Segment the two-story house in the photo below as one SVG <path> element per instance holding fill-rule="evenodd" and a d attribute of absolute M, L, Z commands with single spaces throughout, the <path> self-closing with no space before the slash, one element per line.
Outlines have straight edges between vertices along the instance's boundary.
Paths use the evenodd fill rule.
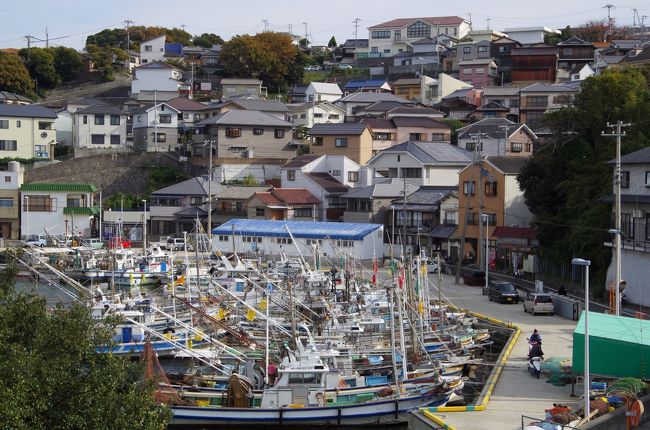
<path fill-rule="evenodd" d="M 56 129 L 52 126 L 58 115 L 52 110 L 40 105 L 6 104 L 0 104 L 0 158 L 15 158 L 48 160 L 53 158 L 53 148 L 56 141 Z"/>
<path fill-rule="evenodd" d="M 421 76 L 426 73 L 439 72 L 442 54 L 446 51 L 446 47 L 440 43 L 433 37 L 425 37 L 415 41 L 410 44 L 412 49 L 398 53 L 392 56 L 394 68 L 392 70 L 404 73 L 417 73 Z"/>
<path fill-rule="evenodd" d="M 557 44 L 559 51 L 557 78 L 557 82 L 567 82 L 573 80 L 571 72 L 578 67 L 581 68 L 593 62 L 594 62 L 595 46 L 591 43 L 574 36 L 564 41 Z"/>
<path fill-rule="evenodd" d="M 307 87 L 305 91 L 305 102 L 317 102 L 324 101 L 335 102 L 343 96 L 343 92 L 337 83 L 311 82 Z"/>
<path fill-rule="evenodd" d="M 506 118 L 515 122 L 519 120 L 520 88 L 515 86 L 491 86 L 483 88 L 482 100 L 484 104 L 492 103 L 496 103 L 504 107 L 508 108 L 508 113 L 506 114 Z"/>
<path fill-rule="evenodd" d="M 479 59 L 491 59 L 491 41 L 487 40 L 480 40 L 478 41 L 472 41 L 460 42 L 456 45 L 457 53 L 457 57 L 459 61 L 463 61 Z"/>
<path fill-rule="evenodd" d="M 504 118 L 487 118 L 461 128 L 457 130 L 458 134 L 458 147 L 463 148 L 471 152 L 478 150 L 480 157 L 495 156 L 531 157 L 533 154 L 533 146 L 537 138 L 536 134 L 525 124 L 519 123 L 515 123 Z"/>
<path fill-rule="evenodd" d="M 131 85 L 131 96 L 139 101 L 152 102 L 157 102 L 169 100 L 178 97 L 185 85 L 182 81 L 182 71 L 162 61 L 154 61 L 143 65 L 135 69 L 135 75 Z"/>
<path fill-rule="evenodd" d="M 226 187 L 215 196 L 216 201 L 213 206 L 212 223 L 217 226 L 222 224 L 232 219 L 239 218 L 247 218 L 248 214 L 247 207 L 247 202 L 255 193 L 264 192 L 268 192 L 273 186 L 257 186 L 231 185 Z"/>
<path fill-rule="evenodd" d="M 342 123 L 340 124 L 314 124 L 309 133 L 311 140 L 310 153 L 318 155 L 340 155 L 345 156 L 357 163 L 363 165 L 372 157 L 372 134 L 370 129 L 367 124 L 359 123 Z"/>
<path fill-rule="evenodd" d="M 276 188 L 266 192 L 256 192 L 247 200 L 246 205 L 248 212 L 248 218 L 253 219 L 288 220 L 305 221 L 320 220 L 320 200 L 306 189 L 296 188 Z"/>
<path fill-rule="evenodd" d="M 471 28 L 471 24 L 463 18 L 455 16 L 444 16 L 440 17 L 402 18 L 389 21 L 369 27 L 369 41 L 370 55 L 389 57 L 399 53 L 409 51 L 412 43 L 425 37 L 435 37 L 439 35 L 446 35 L 460 40 L 467 35 Z"/>
<path fill-rule="evenodd" d="M 296 156 L 296 146 L 292 140 L 292 124 L 285 120 L 274 117 L 263 112 L 251 110 L 231 110 L 206 119 L 197 124 L 202 128 L 201 133 L 194 135 L 193 155 L 202 156 L 205 152 L 205 140 L 212 141 L 214 156 L 224 158 L 266 158 L 287 160 Z"/>
<path fill-rule="evenodd" d="M 459 60 L 459 78 L 463 81 L 477 88 L 482 88 L 487 86 L 491 86 L 496 84 L 498 80 L 497 65 L 495 61 L 491 58 L 475 58 L 477 59 Z"/>
<path fill-rule="evenodd" d="M 454 191 L 442 198 L 438 202 L 438 225 L 432 229 L 430 236 L 431 252 L 440 252 L 443 257 L 450 257 L 453 261 L 457 261 L 459 253 L 460 241 L 457 235 L 458 211 L 458 203 L 457 186 Z"/>
<path fill-rule="evenodd" d="M 162 35 L 143 42 L 140 45 L 140 61 L 142 65 L 147 64 L 155 62 L 162 62 L 165 58 L 165 48 L 166 36 Z"/>
<path fill-rule="evenodd" d="M 373 139 L 373 145 L 372 150 L 374 155 L 385 149 L 407 141 L 417 141 L 440 142 L 449 143 L 451 138 L 451 130 L 448 124 L 426 117 L 404 116 L 391 116 L 390 119 L 370 118 L 363 119 L 362 122 L 369 125 L 372 131 Z"/>
<path fill-rule="evenodd" d="M 456 186 L 458 182 L 458 173 L 472 162 L 472 153 L 447 143 L 419 142 L 412 142 L 408 141 L 394 146 L 378 153 L 368 163 L 376 172 L 390 178 L 405 178 L 412 184 L 438 186 Z"/>
<path fill-rule="evenodd" d="M 645 306 L 650 306 L 650 298 L 647 287 L 647 273 L 646 269 L 650 263 L 650 146 L 621 156 L 621 197 L 621 278 L 626 281 L 625 295 L 630 302 Z M 611 239 L 604 246 L 612 247 L 612 259 L 607 272 L 607 286 L 611 285 L 616 278 L 616 272 L 615 235 L 611 235 Z M 610 225 L 612 229 L 616 228 L 615 216 L 616 210 L 615 200 L 616 196 L 616 186 L 614 182 L 612 194 L 602 199 L 603 203 L 612 204 L 612 216 Z M 607 163 L 612 167 L 614 178 L 616 174 L 616 160 L 612 160 Z"/>
<path fill-rule="evenodd" d="M 154 106 L 146 107 L 133 113 L 133 143 L 136 150 L 147 152 L 152 152 L 167 151 L 178 146 L 178 117 L 181 112 L 166 103 L 159 103 Z"/>
<path fill-rule="evenodd" d="M 98 208 L 95 207 L 94 196 L 97 191 L 95 184 L 49 183 L 31 183 L 20 186 L 22 202 L 21 211 L 21 237 L 25 238 L 35 234 L 50 234 L 59 235 L 68 234 L 91 237 L 91 232 L 95 222 L 94 216 L 99 214 Z"/>
<path fill-rule="evenodd" d="M 512 64 L 511 79 L 514 84 L 524 82 L 545 82 L 552 83 L 556 82 L 558 57 L 558 47 L 542 46 L 518 47 L 512 49 L 510 53 Z"/>
<path fill-rule="evenodd" d="M 183 97 L 178 97 L 165 102 L 167 105 L 179 111 L 177 120 L 178 132 L 178 141 L 180 146 L 186 145 L 185 151 L 188 150 L 187 146 L 191 146 L 192 138 L 195 133 L 196 129 L 198 123 L 207 118 L 218 113 L 218 109 L 195 101 L 191 99 Z"/>
<path fill-rule="evenodd" d="M 24 170 L 18 161 L 10 161 L 6 171 L 0 171 L 0 176 L 4 176 L 4 180 L 0 181 L 0 232 L 2 239 L 20 239 L 20 214 L 19 210 L 20 206 L 20 197 L 19 188 L 23 185 L 24 175 Z"/>
<path fill-rule="evenodd" d="M 481 215 L 486 213 L 488 221 L 487 227 L 489 242 L 489 252 L 492 257 L 499 252 L 499 259 L 503 254 L 509 262 L 517 260 L 520 268 L 524 259 L 533 254 L 535 250 L 497 250 L 497 243 L 493 236 L 495 229 L 503 226 L 515 228 L 529 229 L 533 217 L 524 201 L 523 192 L 520 188 L 516 178 L 527 159 L 522 157 L 491 156 L 476 163 L 472 163 L 459 172 L 458 197 L 459 219 L 458 234 L 465 243 L 462 256 L 470 261 L 484 265 L 486 225 L 481 221 Z"/>
<path fill-rule="evenodd" d="M 391 85 L 395 94 L 407 100 L 412 101 L 416 101 L 420 99 L 421 91 L 421 78 L 402 78 L 392 82 Z"/>
<path fill-rule="evenodd" d="M 72 144 L 73 148 L 96 148 L 116 150 L 121 151 L 126 150 L 126 131 L 127 115 L 124 111 L 106 104 L 91 105 L 77 110 L 72 114 L 73 123 Z"/>
<path fill-rule="evenodd" d="M 238 98 L 219 103 L 207 105 L 211 108 L 218 109 L 218 113 L 224 113 L 230 110 L 240 110 L 259 111 L 278 119 L 282 120 L 286 120 L 289 113 L 288 107 L 282 102 L 275 100 L 263 100 L 251 98 Z"/>
<path fill-rule="evenodd" d="M 557 110 L 569 105 L 572 99 L 580 88 L 580 81 L 557 84 L 553 84 L 537 83 L 520 89 L 520 122 L 527 124 L 530 128 L 536 132 L 542 128 L 541 121 L 545 112 Z"/>
<path fill-rule="evenodd" d="M 345 207 L 345 203 L 340 197 L 351 188 L 369 185 L 373 181 L 371 168 L 364 167 L 344 156 L 306 154 L 298 157 L 282 166 L 281 183 L 283 188 L 305 188 L 321 200 L 321 219 L 329 221 L 341 221 Z"/>
<path fill-rule="evenodd" d="M 511 82 L 512 68 L 512 61 L 511 52 L 513 48 L 517 48 L 522 46 L 522 44 L 516 40 L 506 36 L 503 36 L 492 41 L 491 46 L 490 56 L 495 59 L 496 62 L 499 69 L 498 71 L 504 82 Z"/>
<path fill-rule="evenodd" d="M 358 113 L 367 107 L 375 103 L 385 101 L 401 103 L 401 104 L 405 103 L 404 99 L 391 93 L 382 92 L 378 93 L 368 92 L 356 92 L 341 98 L 334 103 L 346 111 L 346 118 L 350 121 L 356 120 Z"/>
<path fill-rule="evenodd" d="M 342 123 L 345 119 L 345 111 L 341 108 L 327 101 L 321 102 L 307 102 L 288 106 L 290 112 L 289 117 L 290 122 L 296 127 L 302 126 L 310 129 L 314 124 L 325 123 Z"/>
<path fill-rule="evenodd" d="M 427 106 L 430 106 L 440 102 L 443 98 L 460 89 L 467 89 L 472 88 L 472 85 L 455 78 L 448 74 L 444 73 L 440 73 L 437 79 L 431 78 L 424 76 L 422 80 L 421 97 L 421 103 Z"/>

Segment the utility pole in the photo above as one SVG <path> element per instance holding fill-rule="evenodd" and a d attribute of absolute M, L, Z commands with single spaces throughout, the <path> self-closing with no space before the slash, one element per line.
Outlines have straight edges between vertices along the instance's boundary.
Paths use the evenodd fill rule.
<path fill-rule="evenodd" d="M 482 137 L 488 137 L 487 134 L 478 132 L 469 135 L 475 140 L 476 143 L 474 155 L 474 164 L 477 165 L 479 170 L 476 193 L 478 193 L 479 200 L 478 207 L 478 217 L 477 221 L 479 233 L 479 237 L 476 249 L 476 261 L 480 267 L 482 259 L 482 252 L 483 232 L 480 227 L 480 223 L 482 219 L 483 211 L 483 189 L 482 184 L 483 170 L 482 158 L 481 154 L 482 150 Z"/>
<path fill-rule="evenodd" d="M 308 45 L 308 24 L 307 22 L 303 22 L 303 24 L 305 27 L 305 49 Z"/>
<path fill-rule="evenodd" d="M 289 35 L 292 35 L 292 24 L 288 24 L 288 31 Z"/>
<path fill-rule="evenodd" d="M 490 23 L 491 19 L 489 18 L 487 18 L 487 30 L 490 30 Z"/>
<path fill-rule="evenodd" d="M 186 24 L 185 26 L 185 24 L 181 24 L 180 26 L 183 31 L 185 31 Z"/>
<path fill-rule="evenodd" d="M 268 30 L 268 21 L 269 20 L 266 19 L 262 20 L 264 23 L 264 32 L 267 32 Z"/>
<path fill-rule="evenodd" d="M 46 48 L 49 48 L 49 36 L 48 29 L 49 28 L 45 27 L 46 43 Z"/>
<path fill-rule="evenodd" d="M 27 39 L 28 57 L 29 60 L 29 50 L 31 47 L 31 40 L 34 39 L 35 39 L 35 37 L 30 35 L 25 35 L 27 36 L 23 36 Z"/>
<path fill-rule="evenodd" d="M 620 120 L 613 124 L 607 123 L 607 127 L 612 128 L 614 131 L 608 134 L 603 132 L 602 136 L 616 137 L 616 159 L 615 178 L 614 178 L 616 189 L 615 215 L 616 243 L 616 278 L 613 286 L 615 289 L 615 315 L 620 316 L 620 282 L 622 281 L 621 252 L 621 239 L 622 237 L 621 222 L 621 138 L 627 134 L 622 129 L 631 125 L 630 123 L 624 123 Z"/>
<path fill-rule="evenodd" d="M 603 7 L 608 9 L 608 34 L 611 41 L 611 39 L 613 35 L 613 18 L 611 18 L 611 9 L 616 7 L 612 4 L 608 4 Z M 607 40 L 607 36 L 605 36 L 605 43 Z"/>
<path fill-rule="evenodd" d="M 129 27 L 133 22 L 134 21 L 130 20 L 126 19 L 128 20 L 122 21 L 126 24 L 127 38 L 127 51 L 131 50 L 130 49 L 130 34 Z"/>
<path fill-rule="evenodd" d="M 355 30 L 355 34 L 354 51 L 353 55 L 354 63 L 355 69 L 357 65 L 357 57 L 356 52 L 358 36 L 358 28 L 360 20 L 359 18 L 355 18 L 353 21 Z"/>
<path fill-rule="evenodd" d="M 506 156 L 508 152 L 508 146 L 507 148 L 508 143 L 509 131 L 510 128 L 514 128 L 517 126 L 513 125 L 501 125 L 497 127 L 500 130 L 504 130 L 504 154 L 502 155 Z M 501 148 L 497 147 L 497 156 L 500 156 L 500 149 Z"/>
<path fill-rule="evenodd" d="M 213 145 L 216 141 L 212 138 L 204 142 L 205 145 L 209 145 L 209 163 L 208 186 L 208 236 L 210 249 L 212 249 L 212 201 L 212 191 L 211 187 L 213 171 L 212 165 L 213 149 Z"/>

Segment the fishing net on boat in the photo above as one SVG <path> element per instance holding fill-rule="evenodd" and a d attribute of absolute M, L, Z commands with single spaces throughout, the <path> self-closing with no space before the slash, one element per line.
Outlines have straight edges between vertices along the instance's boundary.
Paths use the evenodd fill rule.
<path fill-rule="evenodd" d="M 154 400 L 158 402 L 170 405 L 185 405 L 189 403 L 180 397 L 172 386 L 165 372 L 162 368 L 152 345 L 150 341 L 146 341 L 141 357 L 141 361 L 145 364 L 145 370 L 144 377 L 146 381 L 152 381 L 159 386 L 153 393 Z"/>
<path fill-rule="evenodd" d="M 564 386 L 571 383 L 571 379 L 572 363 L 570 358 L 552 357 L 542 362 L 542 373 L 548 375 L 547 381 L 555 386 Z"/>

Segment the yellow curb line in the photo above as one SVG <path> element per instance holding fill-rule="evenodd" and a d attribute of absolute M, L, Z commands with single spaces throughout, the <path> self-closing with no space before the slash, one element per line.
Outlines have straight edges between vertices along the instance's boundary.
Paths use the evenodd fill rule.
<path fill-rule="evenodd" d="M 498 363 L 496 370 L 492 373 L 491 377 L 488 381 L 488 385 L 487 391 L 480 405 L 428 407 L 420 408 L 420 412 L 430 419 L 441 425 L 445 428 L 454 429 L 443 422 L 442 419 L 432 413 L 435 412 L 456 412 L 479 411 L 484 411 L 486 408 L 495 386 L 506 362 L 521 332 L 520 328 L 510 323 L 495 319 L 482 314 L 467 310 L 461 309 L 453 305 L 448 305 L 452 309 L 462 311 L 483 320 L 488 321 L 503 327 L 516 330 L 511 338 Z"/>
<path fill-rule="evenodd" d="M 451 430 L 455 430 L 457 429 L 453 426 L 446 424 L 444 420 L 440 417 L 429 411 L 425 409 L 426 410 L 422 410 L 423 415 L 432 421 L 441 426 L 442 426 L 442 429 Z"/>

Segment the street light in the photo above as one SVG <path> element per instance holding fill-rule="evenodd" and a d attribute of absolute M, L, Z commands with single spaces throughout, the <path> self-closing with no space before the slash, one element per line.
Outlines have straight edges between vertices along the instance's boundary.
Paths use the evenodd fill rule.
<path fill-rule="evenodd" d="M 482 221 L 485 223 L 485 287 L 487 290 L 488 286 L 489 259 L 488 255 L 489 249 L 488 230 L 489 226 L 489 214 L 481 214 Z"/>
<path fill-rule="evenodd" d="M 620 317 L 620 285 L 622 281 L 621 250 L 621 237 L 622 233 L 621 229 L 610 229 L 607 231 L 611 234 L 616 235 L 615 242 L 615 255 L 616 261 L 615 280 L 614 284 L 615 292 L 615 315 Z"/>
<path fill-rule="evenodd" d="M 147 238 L 146 240 L 147 232 L 147 215 L 146 217 L 147 211 L 147 203 L 145 199 L 141 200 L 144 204 L 143 221 L 143 250 L 145 255 L 146 255 L 147 245 Z"/>
<path fill-rule="evenodd" d="M 590 389 L 589 352 L 589 333 L 588 329 L 589 313 L 589 267 L 592 261 L 579 258 L 574 258 L 572 261 L 572 265 L 577 266 L 585 266 L 585 315 L 584 336 L 585 340 L 584 349 L 584 409 L 585 420 L 589 421 L 590 403 L 589 395 Z"/>

